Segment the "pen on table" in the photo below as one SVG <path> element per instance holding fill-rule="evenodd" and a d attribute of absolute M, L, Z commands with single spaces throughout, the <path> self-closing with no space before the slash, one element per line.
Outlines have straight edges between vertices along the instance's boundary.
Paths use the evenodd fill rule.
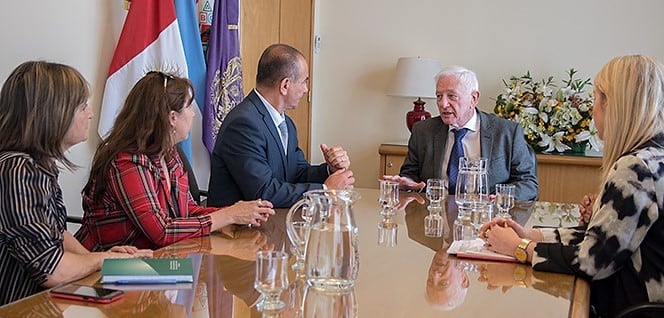
<path fill-rule="evenodd" d="M 171 280 L 168 279 L 164 280 L 119 280 L 114 283 L 117 285 L 147 285 L 166 284 L 175 284 L 178 282 L 175 280 Z"/>

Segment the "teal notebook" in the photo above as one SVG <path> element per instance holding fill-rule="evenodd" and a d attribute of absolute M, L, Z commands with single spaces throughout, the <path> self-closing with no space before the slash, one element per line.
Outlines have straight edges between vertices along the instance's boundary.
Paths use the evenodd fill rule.
<path fill-rule="evenodd" d="M 188 258 L 127 258 L 125 259 L 105 259 L 101 268 L 102 283 L 112 283 L 126 285 L 151 284 L 193 283 L 193 271 L 192 260 Z"/>

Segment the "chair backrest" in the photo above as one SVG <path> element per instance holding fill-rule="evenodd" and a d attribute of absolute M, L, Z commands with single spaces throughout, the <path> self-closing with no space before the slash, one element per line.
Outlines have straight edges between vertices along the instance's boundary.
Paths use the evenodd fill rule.
<path fill-rule="evenodd" d="M 70 233 L 75 233 L 80 227 L 82 223 L 82 217 L 78 216 L 67 215 L 66 220 L 67 224 L 67 228 Z"/>
<path fill-rule="evenodd" d="M 650 302 L 641 304 L 633 305 L 627 308 L 619 313 L 614 317 L 618 318 L 641 317 L 664 317 L 664 303 L 656 303 Z"/>
<path fill-rule="evenodd" d="M 66 222 L 69 223 L 82 224 L 82 217 L 78 216 L 69 216 L 69 214 L 66 218 Z"/>
<path fill-rule="evenodd" d="M 186 172 L 188 177 L 189 190 L 194 200 L 200 205 L 201 203 L 201 192 L 199 188 L 194 174 L 193 169 L 188 159 L 181 146 L 180 142 L 176 147 L 184 166 Z"/>

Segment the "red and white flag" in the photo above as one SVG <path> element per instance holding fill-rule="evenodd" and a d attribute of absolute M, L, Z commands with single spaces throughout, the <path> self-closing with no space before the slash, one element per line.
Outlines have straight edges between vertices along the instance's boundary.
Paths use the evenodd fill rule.
<path fill-rule="evenodd" d="M 99 133 L 102 139 L 108 134 L 130 90 L 142 76 L 151 70 L 172 69 L 186 74 L 186 63 L 178 27 L 174 5 L 172 1 L 149 0 L 133 0 L 131 4 L 111 63 L 105 87 L 100 116 Z"/>
<path fill-rule="evenodd" d="M 104 139 L 110 131 L 117 116 L 121 109 L 130 90 L 147 72 L 152 70 L 169 72 L 173 72 L 177 75 L 187 77 L 189 72 L 175 9 L 174 1 L 156 0 L 132 0 L 131 4 L 112 59 L 103 95 L 98 133 Z M 204 151 L 201 139 L 201 124 L 194 124 L 192 128 L 192 134 L 200 136 L 194 139 L 200 146 L 202 155 L 195 155 L 192 164 L 198 181 L 206 184 L 209 174 L 209 157 Z M 202 117 L 197 103 L 192 109 L 196 111 L 195 121 L 200 122 Z M 204 92 L 195 92 L 200 95 Z"/>

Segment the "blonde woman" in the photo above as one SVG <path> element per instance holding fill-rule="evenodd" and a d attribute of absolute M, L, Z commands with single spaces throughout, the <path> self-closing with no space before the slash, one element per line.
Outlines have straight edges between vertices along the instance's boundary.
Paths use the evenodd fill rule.
<path fill-rule="evenodd" d="M 664 212 L 664 65 L 650 56 L 632 55 L 614 58 L 596 75 L 594 87 L 595 102 L 593 115 L 599 135 L 604 141 L 603 182 L 593 206 L 587 226 L 579 228 L 566 228 L 543 230 L 525 229 L 511 220 L 495 219 L 481 227 L 482 236 L 494 251 L 515 256 L 523 262 L 530 262 L 535 270 L 549 271 L 573 274 L 591 280 L 591 314 L 602 316 L 612 316 L 631 305 L 648 302 L 664 302 L 664 219 L 658 215 Z"/>

